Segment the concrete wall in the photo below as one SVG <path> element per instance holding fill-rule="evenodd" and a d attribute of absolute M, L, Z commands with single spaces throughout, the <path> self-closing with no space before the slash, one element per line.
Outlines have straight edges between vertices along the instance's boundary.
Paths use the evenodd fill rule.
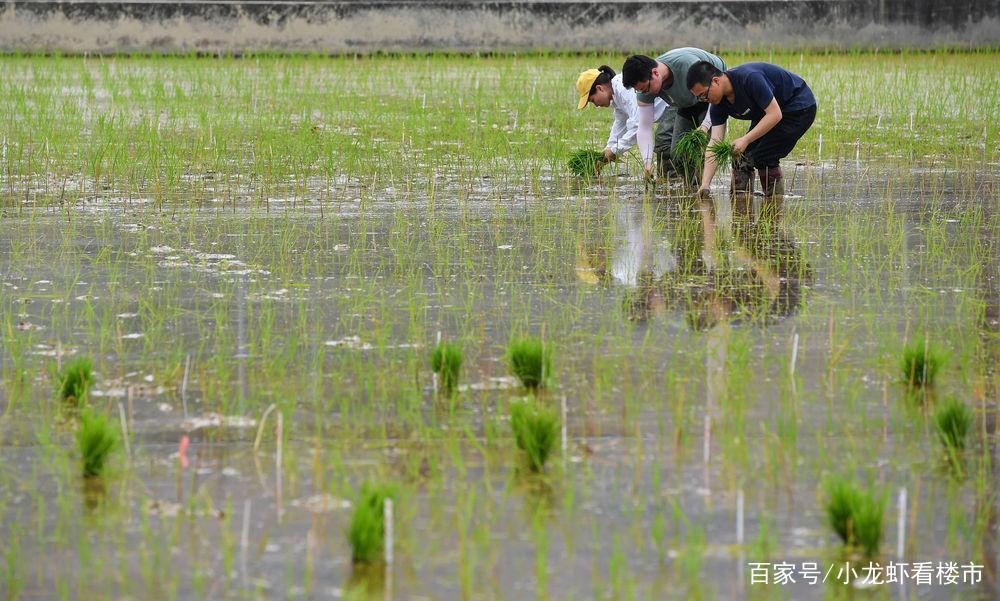
<path fill-rule="evenodd" d="M 161 51 L 241 52 L 262 50 L 340 52 L 404 51 L 442 49 L 464 51 L 549 49 L 570 50 L 604 49 L 608 50 L 661 49 L 684 45 L 718 48 L 984 47 L 1000 45 L 1000 0 L 786 0 L 610 2 L 536 1 L 515 0 L 484 2 L 446 0 L 301 2 L 297 1 L 197 1 L 175 2 L 143 1 L 7 1 L 0 9 L 0 50 L 58 50 L 72 52 Z"/>

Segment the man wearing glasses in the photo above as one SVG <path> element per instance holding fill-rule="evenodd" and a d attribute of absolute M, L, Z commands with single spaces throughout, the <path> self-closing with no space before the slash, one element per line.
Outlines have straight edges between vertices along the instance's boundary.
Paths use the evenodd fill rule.
<path fill-rule="evenodd" d="M 692 94 L 701 101 L 710 103 L 709 118 L 712 127 L 710 144 L 725 138 L 727 117 L 751 121 L 748 133 L 732 142 L 739 157 L 734 163 L 732 193 L 752 193 L 754 168 L 757 170 L 763 191 L 768 196 L 783 193 L 779 161 L 789 154 L 814 121 L 817 108 L 813 93 L 801 77 L 778 66 L 761 62 L 744 64 L 724 72 L 711 62 L 703 61 L 691 66 L 686 77 L 686 84 Z M 710 152 L 706 152 L 700 194 L 706 194 L 718 166 Z"/>
<path fill-rule="evenodd" d="M 622 69 L 622 82 L 624 87 L 635 89 L 639 115 L 637 142 L 643 157 L 647 177 L 652 179 L 653 171 L 652 162 L 654 151 L 657 156 L 660 177 L 675 173 L 686 176 L 688 184 L 697 185 L 698 173 L 692 166 L 679 164 L 672 160 L 674 147 L 682 135 L 699 125 L 708 132 L 707 113 L 708 105 L 691 94 L 686 84 L 688 69 L 697 62 L 706 61 L 723 71 L 726 67 L 724 61 L 718 56 L 698 48 L 685 47 L 671 50 L 654 59 L 643 55 L 630 56 L 625 62 Z M 658 96 L 669 105 L 660 119 L 654 143 L 652 131 L 653 117 L 653 102 Z"/>

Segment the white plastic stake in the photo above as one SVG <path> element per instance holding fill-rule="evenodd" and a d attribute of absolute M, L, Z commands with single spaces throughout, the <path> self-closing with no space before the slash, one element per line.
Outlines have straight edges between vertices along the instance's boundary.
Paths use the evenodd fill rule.
<path fill-rule="evenodd" d="M 796 367 L 798 346 L 799 344 L 799 334 L 795 333 L 793 337 L 792 347 L 792 351 L 789 370 L 790 377 L 794 379 Z"/>
<path fill-rule="evenodd" d="M 275 455 L 276 467 L 276 501 L 277 517 L 280 523 L 282 516 L 282 445 L 283 423 L 283 414 L 280 410 L 277 412 L 276 429 L 276 451 Z"/>
<path fill-rule="evenodd" d="M 711 425 L 710 416 L 707 412 L 704 417 L 703 455 L 703 460 L 706 465 L 710 462 L 710 449 Z"/>
<path fill-rule="evenodd" d="M 248 577 L 247 570 L 247 555 L 249 540 L 249 534 L 251 510 L 252 506 L 251 499 L 245 499 L 241 538 L 241 559 L 243 578 L 245 583 Z"/>
<path fill-rule="evenodd" d="M 182 382 L 181 395 L 182 397 L 183 413 L 186 420 L 188 417 L 188 410 L 186 396 L 189 375 L 191 355 L 188 353 L 185 363 L 185 368 Z"/>
<path fill-rule="evenodd" d="M 565 461 L 568 447 L 567 428 L 567 402 L 564 394 L 561 399 L 561 419 L 562 423 L 561 428 L 561 450 Z"/>
<path fill-rule="evenodd" d="M 818 160 L 822 160 L 823 137 L 824 136 L 820 132 L 818 139 Z"/>
<path fill-rule="evenodd" d="M 898 498 L 898 512 L 897 535 L 897 557 L 901 559 L 904 555 L 905 543 L 905 537 L 906 529 L 905 525 L 907 509 L 907 489 L 903 487 L 899 489 Z"/>
<path fill-rule="evenodd" d="M 394 536 L 393 521 L 394 517 L 393 512 L 393 502 L 391 498 L 386 498 L 384 501 L 383 513 L 384 525 L 384 545 L 385 561 L 387 566 L 392 566 L 394 558 Z"/>
<path fill-rule="evenodd" d="M 736 541 L 738 545 L 744 544 L 744 493 L 742 489 L 737 490 L 737 506 L 736 510 L 737 514 L 736 535 Z"/>
<path fill-rule="evenodd" d="M 120 400 L 118 404 L 120 420 L 124 444 L 127 458 L 131 460 L 132 456 L 130 446 L 128 427 L 124 407 Z"/>

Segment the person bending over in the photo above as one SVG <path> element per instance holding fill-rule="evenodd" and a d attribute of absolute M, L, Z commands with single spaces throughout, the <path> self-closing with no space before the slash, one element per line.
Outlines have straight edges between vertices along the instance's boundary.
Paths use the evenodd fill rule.
<path fill-rule="evenodd" d="M 608 140 L 603 152 L 603 156 L 596 166 L 597 171 L 607 164 L 618 159 L 635 145 L 639 118 L 635 92 L 623 87 L 621 74 L 616 75 L 613 69 L 605 64 L 597 69 L 587 69 L 579 75 L 576 85 L 579 96 L 578 109 L 582 110 L 588 103 L 592 103 L 597 107 L 612 107 L 614 118 Z M 662 99 L 656 98 L 653 107 L 653 120 L 660 119 L 667 105 Z"/>
<path fill-rule="evenodd" d="M 733 145 L 739 156 L 733 166 L 732 193 L 752 193 L 754 168 L 756 169 L 765 195 L 783 194 L 783 187 L 779 161 L 790 153 L 797 142 L 811 126 L 815 118 L 817 107 L 812 91 L 801 77 L 778 66 L 761 62 L 749 63 L 724 71 L 711 62 L 703 61 L 692 66 L 688 71 L 686 83 L 692 95 L 710 104 L 709 119 L 712 127 L 709 146 L 725 138 L 727 117 L 750 121 L 750 127 L 746 134 L 734 140 Z M 718 166 L 710 151 L 706 151 L 700 194 L 707 194 Z"/>
<path fill-rule="evenodd" d="M 721 69 L 727 68 L 720 57 L 698 48 L 683 47 L 671 50 L 654 59 L 643 55 L 633 55 L 626 60 L 622 68 L 623 84 L 626 88 L 634 88 L 639 109 L 639 125 L 637 133 L 637 141 L 644 160 L 647 177 L 653 177 L 653 156 L 655 151 L 661 178 L 675 173 L 687 174 L 688 184 L 697 185 L 697 172 L 688 165 L 682 165 L 673 159 L 673 151 L 680 137 L 698 125 L 708 132 L 707 115 L 708 105 L 691 94 L 685 83 L 690 67 L 699 61 L 707 61 Z M 658 96 L 670 106 L 665 111 L 658 126 L 654 145 L 652 130 L 653 118 L 653 102 Z"/>

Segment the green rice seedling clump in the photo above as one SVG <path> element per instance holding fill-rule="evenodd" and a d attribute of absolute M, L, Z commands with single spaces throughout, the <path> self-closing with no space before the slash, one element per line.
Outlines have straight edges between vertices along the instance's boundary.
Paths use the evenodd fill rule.
<path fill-rule="evenodd" d="M 70 361 L 58 375 L 59 383 L 59 398 L 64 401 L 80 402 L 84 399 L 93 381 L 92 361 L 88 358 L 79 357 Z"/>
<path fill-rule="evenodd" d="M 534 390 L 544 386 L 546 378 L 551 375 L 551 348 L 547 346 L 538 338 L 528 337 L 514 340 L 508 346 L 507 359 L 512 371 L 521 382 L 524 387 Z"/>
<path fill-rule="evenodd" d="M 105 470 L 109 458 L 118 445 L 118 431 L 107 417 L 88 408 L 81 414 L 81 425 L 76 435 L 82 463 L 82 469 L 84 477 L 96 477 L 102 475 Z"/>
<path fill-rule="evenodd" d="M 680 137 L 673 149 L 673 158 L 675 163 L 683 167 L 684 169 L 697 171 L 701 169 L 705 152 L 708 142 L 707 134 L 700 128 L 696 128 L 687 132 Z"/>
<path fill-rule="evenodd" d="M 463 353 L 459 344 L 442 341 L 436 346 L 431 359 L 431 365 L 434 372 L 438 374 L 441 390 L 449 394 L 457 388 L 461 366 L 463 362 Z"/>
<path fill-rule="evenodd" d="M 383 560 L 385 528 L 384 519 L 384 504 L 386 499 L 395 499 L 398 495 L 396 487 L 390 484 L 378 484 L 364 483 L 356 502 L 348 533 L 349 542 L 352 550 L 352 558 L 355 563 L 370 564 Z"/>
<path fill-rule="evenodd" d="M 903 378 L 909 388 L 928 387 L 932 385 L 938 371 L 945 359 L 945 355 L 930 342 L 922 339 L 916 339 L 904 348 L 900 366 Z"/>
<path fill-rule="evenodd" d="M 555 411 L 543 406 L 536 401 L 530 400 L 511 402 L 510 409 L 511 426 L 518 448 L 526 453 L 532 471 L 539 472 L 543 471 L 545 464 L 554 451 L 557 442 L 560 423 Z"/>
<path fill-rule="evenodd" d="M 595 173 L 596 166 L 603 157 L 603 153 L 593 150 L 588 149 L 586 150 L 579 150 L 571 154 L 568 163 L 568 167 L 573 174 L 579 177 L 592 177 Z"/>
<path fill-rule="evenodd" d="M 973 417 L 971 412 L 965 404 L 953 397 L 935 411 L 935 421 L 937 426 L 939 438 L 942 444 L 949 449 L 960 450 L 966 448 L 966 439 L 972 425 Z"/>
<path fill-rule="evenodd" d="M 727 141 L 718 141 L 707 148 L 709 152 L 714 158 L 717 164 L 721 168 L 730 167 L 742 155 L 736 149 L 732 143 Z"/>
<path fill-rule="evenodd" d="M 877 554 L 881 543 L 884 506 L 884 499 L 878 498 L 871 492 L 862 490 L 853 483 L 837 475 L 826 482 L 826 511 L 828 522 L 844 544 L 861 549 L 869 557 Z"/>

